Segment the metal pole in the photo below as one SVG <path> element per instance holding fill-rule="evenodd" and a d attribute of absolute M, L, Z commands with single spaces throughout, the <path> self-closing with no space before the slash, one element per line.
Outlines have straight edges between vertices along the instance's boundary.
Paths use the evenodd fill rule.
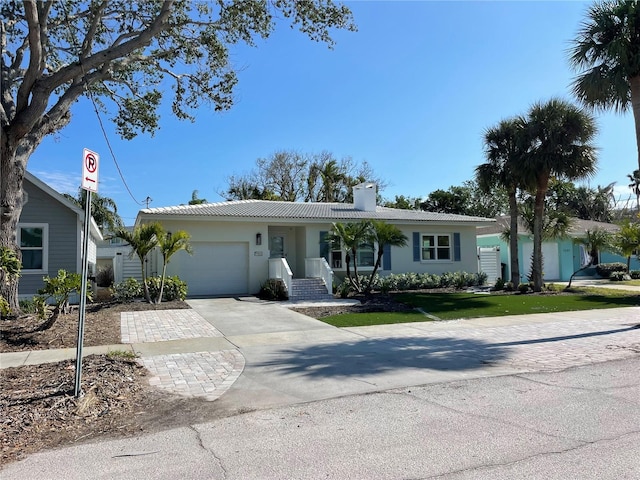
<path fill-rule="evenodd" d="M 88 249 L 90 233 L 91 207 L 91 200 L 92 192 L 87 189 L 84 222 L 84 232 L 82 248 L 82 269 L 80 299 L 76 361 L 75 376 L 75 387 L 74 394 L 77 399 L 82 396 L 81 384 L 82 364 L 82 354 L 85 316 L 86 302 L 86 296 L 88 277 Z"/>

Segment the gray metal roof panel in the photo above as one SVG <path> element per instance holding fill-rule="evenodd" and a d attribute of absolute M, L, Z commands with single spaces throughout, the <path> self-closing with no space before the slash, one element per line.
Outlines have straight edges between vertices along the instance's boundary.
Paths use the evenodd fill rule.
<path fill-rule="evenodd" d="M 174 216 L 220 217 L 253 218 L 310 219 L 335 221 L 348 220 L 373 219 L 390 221 L 441 222 L 457 222 L 486 224 L 495 220 L 487 218 L 409 210 L 396 209 L 377 206 L 375 212 L 364 211 L 355 209 L 353 204 L 333 203 L 309 203 L 259 200 L 241 200 L 235 201 L 143 209 L 139 213 L 145 216 Z"/>

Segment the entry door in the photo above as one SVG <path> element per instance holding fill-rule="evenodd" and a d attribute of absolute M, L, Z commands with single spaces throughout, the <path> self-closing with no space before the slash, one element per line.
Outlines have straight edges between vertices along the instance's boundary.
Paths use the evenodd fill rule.
<path fill-rule="evenodd" d="M 286 258 L 286 236 L 281 234 L 275 234 L 270 236 L 270 258 Z"/>

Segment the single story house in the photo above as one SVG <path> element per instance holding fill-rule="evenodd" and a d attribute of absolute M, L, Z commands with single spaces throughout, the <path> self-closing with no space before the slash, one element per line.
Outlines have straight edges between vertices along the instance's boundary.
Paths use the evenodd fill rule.
<path fill-rule="evenodd" d="M 543 266 L 543 277 L 545 281 L 569 281 L 571 275 L 584 265 L 586 252 L 584 246 L 576 243 L 574 239 L 586 237 L 586 231 L 592 231 L 598 228 L 614 233 L 619 229 L 618 225 L 574 218 L 571 226 L 566 237 L 542 242 Z M 477 229 L 477 244 L 479 249 L 494 248 L 499 251 L 500 259 L 502 266 L 502 278 L 507 282 L 510 278 L 510 250 L 508 241 L 501 238 L 502 233 L 509 228 L 510 216 L 499 216 L 494 224 L 481 226 Z M 533 235 L 522 222 L 518 224 L 518 255 L 521 277 L 521 282 L 526 282 L 530 273 L 533 248 Z M 626 263 L 626 258 L 603 250 L 599 255 L 599 263 L 606 263 L 619 262 Z M 631 260 L 631 269 L 640 269 L 640 264 L 635 256 Z M 595 269 L 591 268 L 583 271 L 580 275 L 595 275 Z"/>
<path fill-rule="evenodd" d="M 26 171 L 23 184 L 24 191 L 23 206 L 17 229 L 17 239 L 22 255 L 22 269 L 18 287 L 19 298 L 31 298 L 44 286 L 43 276 L 55 277 L 60 269 L 75 273 L 82 273 L 82 251 L 84 227 L 84 211 L 72 202 L 29 172 Z M 96 222 L 91 218 L 88 252 L 89 274 L 95 273 L 96 257 L 96 243 L 103 240 Z"/>
<path fill-rule="evenodd" d="M 191 236 L 192 256 L 182 251 L 172 257 L 167 269 L 169 275 L 177 275 L 187 283 L 190 296 L 255 294 L 268 278 L 283 278 L 288 288 L 292 278 L 322 278 L 329 289 L 334 281 L 333 276 L 344 277 L 346 270 L 343 251 L 330 246 L 325 239 L 334 222 L 355 222 L 367 219 L 381 220 L 398 227 L 409 238 L 408 247 L 388 247 L 384 253 L 381 274 L 414 272 L 439 274 L 458 271 L 477 272 L 476 230 L 478 226 L 494 223 L 494 219 L 388 208 L 376 206 L 376 186 L 370 182 L 354 186 L 354 203 L 313 203 L 249 200 L 144 209 L 138 213 L 136 224 L 158 221 L 168 231 L 186 230 Z M 357 252 L 358 271 L 365 274 L 373 270 L 377 245 L 368 245 Z M 156 259 L 151 262 L 161 267 L 161 261 Z"/>

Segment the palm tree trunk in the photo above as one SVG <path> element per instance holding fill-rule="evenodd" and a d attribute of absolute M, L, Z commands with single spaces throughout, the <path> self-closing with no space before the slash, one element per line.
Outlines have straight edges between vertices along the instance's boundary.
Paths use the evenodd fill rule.
<path fill-rule="evenodd" d="M 380 266 L 382 257 L 383 255 L 383 245 L 379 245 L 378 248 L 377 258 L 375 263 L 374 268 L 371 274 L 367 285 L 365 289 L 365 293 L 369 293 L 371 290 L 371 286 L 374 278 Z"/>
<path fill-rule="evenodd" d="M 543 284 L 543 276 L 542 267 L 543 263 L 542 252 L 542 239 L 545 203 L 545 199 L 548 188 L 549 175 L 541 175 L 538 181 L 535 198 L 534 213 L 534 246 L 533 251 L 532 274 L 534 292 L 541 292 Z"/>
<path fill-rule="evenodd" d="M 635 125 L 636 141 L 637 145 L 638 161 L 638 167 L 640 170 L 640 76 L 636 76 L 629 79 L 630 85 L 631 98 L 631 102 Z"/>
<path fill-rule="evenodd" d="M 162 300 L 165 281 L 166 271 L 166 262 L 164 262 L 163 265 L 160 288 L 158 295 L 155 301 L 156 304 L 160 304 Z"/>
<path fill-rule="evenodd" d="M 515 189 L 509 192 L 510 229 L 510 235 L 509 239 L 510 247 L 510 276 L 512 284 L 516 289 L 520 282 L 520 276 L 518 254 L 518 208 Z"/>

